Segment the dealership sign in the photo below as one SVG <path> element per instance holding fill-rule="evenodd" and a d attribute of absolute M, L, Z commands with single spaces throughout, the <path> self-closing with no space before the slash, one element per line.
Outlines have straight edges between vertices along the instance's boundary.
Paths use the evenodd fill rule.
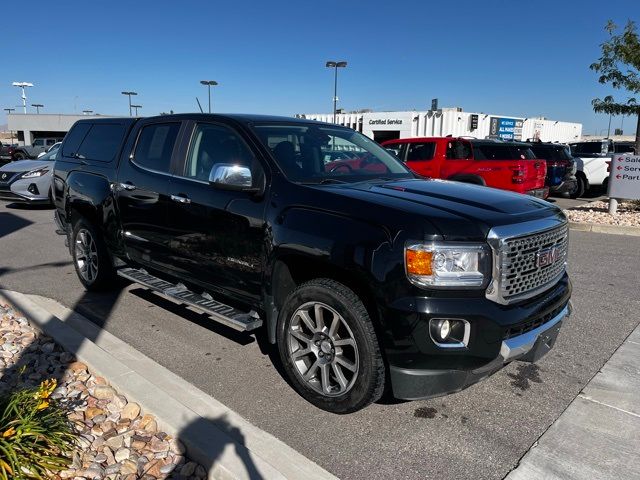
<path fill-rule="evenodd" d="M 402 119 L 370 119 L 368 122 L 369 125 L 402 125 L 403 122 Z"/>
<path fill-rule="evenodd" d="M 619 199 L 640 199 L 640 156 L 636 155 L 619 155 L 612 159 L 609 181 L 609 197 Z"/>
<path fill-rule="evenodd" d="M 511 118 L 491 117 L 490 120 L 490 135 L 496 137 L 506 140 L 521 140 L 522 136 L 523 120 L 520 120 Z"/>

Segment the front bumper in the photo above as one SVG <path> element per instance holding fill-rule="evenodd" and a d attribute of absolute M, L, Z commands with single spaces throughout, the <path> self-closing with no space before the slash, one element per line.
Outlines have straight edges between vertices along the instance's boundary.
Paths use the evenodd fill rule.
<path fill-rule="evenodd" d="M 554 345 L 563 321 L 571 314 L 571 306 L 569 302 L 560 313 L 546 323 L 535 329 L 502 342 L 499 355 L 493 360 L 476 368 L 468 370 L 442 369 L 427 370 L 423 369 L 415 370 L 390 366 L 390 376 L 394 396 L 399 399 L 412 400 L 431 398 L 461 391 L 498 371 L 511 361 L 516 360 L 527 362 L 536 362 L 546 354 Z"/>
<path fill-rule="evenodd" d="M 9 183 L 0 182 L 0 200 L 33 204 L 50 202 L 49 195 L 51 179 L 51 175 L 47 175 L 30 179 L 24 179 L 18 178 L 21 174 L 15 174 Z"/>

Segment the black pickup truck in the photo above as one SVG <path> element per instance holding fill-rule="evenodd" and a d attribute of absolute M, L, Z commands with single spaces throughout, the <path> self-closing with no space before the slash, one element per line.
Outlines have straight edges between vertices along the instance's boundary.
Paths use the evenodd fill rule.
<path fill-rule="evenodd" d="M 212 319 L 243 332 L 262 328 L 270 342 L 276 345 L 289 381 L 302 396 L 319 408 L 338 413 L 353 412 L 379 399 L 386 390 L 399 399 L 428 398 L 462 390 L 514 360 L 535 361 L 552 348 L 563 320 L 570 312 L 571 285 L 566 272 L 568 224 L 561 210 L 542 200 L 469 184 L 419 178 L 374 141 L 348 128 L 311 121 L 270 116 L 183 114 L 140 119 L 90 119 L 77 122 L 64 140 L 54 173 L 57 232 L 66 236 L 80 281 L 90 290 L 116 287 L 118 275 L 176 301 L 206 312 Z M 359 162 L 334 162 L 337 151 Z"/>

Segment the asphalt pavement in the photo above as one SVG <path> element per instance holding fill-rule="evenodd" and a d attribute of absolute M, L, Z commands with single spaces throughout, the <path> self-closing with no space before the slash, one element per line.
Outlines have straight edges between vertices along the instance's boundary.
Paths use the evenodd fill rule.
<path fill-rule="evenodd" d="M 640 237 L 571 232 L 569 269 L 574 283 L 574 315 L 564 323 L 555 348 L 537 365 L 514 362 L 490 378 L 460 393 L 427 401 L 406 402 L 384 401 L 349 416 L 336 416 L 317 409 L 298 396 L 280 375 L 273 350 L 266 346 L 263 337 L 237 333 L 210 321 L 207 317 L 171 303 L 139 287 L 129 286 L 114 294 L 86 294 L 77 279 L 62 237 L 54 234 L 53 210 L 0 205 L 0 287 L 53 298 L 87 316 L 96 324 L 169 369 L 338 476 L 347 479 L 371 478 L 502 479 L 565 409 L 637 325 L 640 299 L 637 294 L 640 281 Z"/>

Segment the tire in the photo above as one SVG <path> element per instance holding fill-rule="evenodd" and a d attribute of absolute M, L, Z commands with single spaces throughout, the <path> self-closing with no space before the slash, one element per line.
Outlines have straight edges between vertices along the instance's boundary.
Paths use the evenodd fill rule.
<path fill-rule="evenodd" d="M 575 178 L 577 178 L 577 185 L 576 189 L 572 192 L 569 194 L 570 198 L 575 199 L 581 197 L 583 197 L 587 189 L 587 185 L 586 178 L 581 175 L 579 175 Z"/>
<path fill-rule="evenodd" d="M 13 159 L 14 161 L 23 160 L 27 158 L 26 154 L 25 154 L 22 152 L 16 152 L 15 154 L 14 152 Z"/>
<path fill-rule="evenodd" d="M 80 218 L 74 224 L 71 236 L 70 248 L 76 272 L 79 279 L 87 291 L 101 291 L 114 288 L 116 284 L 116 275 L 105 244 L 102 238 L 93 225 L 84 218 Z"/>
<path fill-rule="evenodd" d="M 317 407 L 333 413 L 344 414 L 359 410 L 376 401 L 383 395 L 386 368 L 371 319 L 361 299 L 348 287 L 332 279 L 315 279 L 302 284 L 289 294 L 282 307 L 278 321 L 277 342 L 281 360 L 290 382 L 301 396 Z M 323 320 L 319 326 L 317 320 L 319 315 Z"/>

